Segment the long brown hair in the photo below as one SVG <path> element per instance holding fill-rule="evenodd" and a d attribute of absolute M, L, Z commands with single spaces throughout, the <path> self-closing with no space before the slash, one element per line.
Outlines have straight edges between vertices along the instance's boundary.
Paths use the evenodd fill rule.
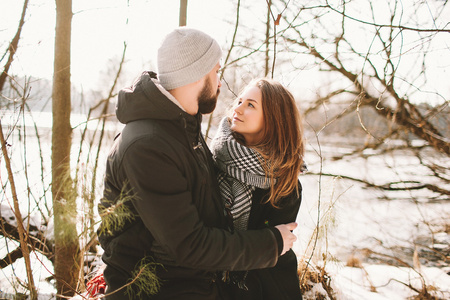
<path fill-rule="evenodd" d="M 263 135 L 261 140 L 257 145 L 252 147 L 260 153 L 264 159 L 263 165 L 267 178 L 276 178 L 276 183 L 272 179 L 268 201 L 276 208 L 280 199 L 287 196 L 295 190 L 298 194 L 298 186 L 297 181 L 303 164 L 304 146 L 303 130 L 301 117 L 293 96 L 283 85 L 276 81 L 270 79 L 262 78 L 251 82 L 248 86 L 256 86 L 261 90 L 262 96 L 262 103 L 264 123 Z"/>

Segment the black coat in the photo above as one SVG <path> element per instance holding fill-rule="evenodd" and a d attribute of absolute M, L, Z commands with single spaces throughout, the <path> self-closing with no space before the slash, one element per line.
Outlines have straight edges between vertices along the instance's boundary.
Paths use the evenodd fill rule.
<path fill-rule="evenodd" d="M 139 271 L 139 263 L 144 261 L 156 263 L 156 272 L 162 287 L 157 297 L 141 296 L 132 299 L 219 299 L 216 282 L 216 270 L 242 270 L 275 266 L 282 247 L 281 235 L 274 227 L 252 232 L 231 233 L 223 228 L 228 228 L 219 194 L 210 153 L 200 132 L 201 116 L 192 116 L 186 113 L 164 95 L 151 79 L 157 75 L 146 71 L 132 87 L 120 91 L 116 114 L 119 120 L 126 125 L 121 134 L 116 140 L 107 160 L 105 179 L 104 196 L 99 207 L 102 223 L 99 230 L 99 240 L 104 251 L 102 258 L 106 265 L 104 273 L 109 292 L 116 290 L 132 280 L 134 272 Z M 132 218 L 115 217 L 107 212 L 121 201 Z M 124 289 L 107 299 L 127 299 Z M 116 220 L 115 226 L 105 226 L 106 219 Z"/>
<path fill-rule="evenodd" d="M 238 300 L 297 300 L 302 299 L 299 282 L 297 260 L 295 253 L 292 249 L 278 259 L 278 263 L 274 267 L 256 270 L 250 270 L 246 276 L 245 281 L 248 291 L 243 290 L 236 285 L 232 285 L 233 293 L 233 299 Z M 301 201 L 301 194 L 302 188 L 299 181 L 299 197 L 295 192 L 280 201 L 279 208 L 275 208 L 269 203 L 263 204 L 268 198 L 268 190 L 256 189 L 253 194 L 252 202 L 252 206 L 249 218 L 248 229 L 259 229 L 280 224 L 284 224 L 296 221 Z M 239 272 L 239 276 L 243 276 L 244 272 Z"/>

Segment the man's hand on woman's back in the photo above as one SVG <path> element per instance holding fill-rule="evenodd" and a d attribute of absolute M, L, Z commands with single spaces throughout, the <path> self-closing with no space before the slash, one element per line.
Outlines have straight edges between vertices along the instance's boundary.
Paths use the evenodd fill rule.
<path fill-rule="evenodd" d="M 292 248 L 293 244 L 297 239 L 296 235 L 295 235 L 291 232 L 297 227 L 297 223 L 294 222 L 286 224 L 282 224 L 275 226 L 280 232 L 283 239 L 283 250 L 281 254 L 282 255 L 284 254 Z"/>

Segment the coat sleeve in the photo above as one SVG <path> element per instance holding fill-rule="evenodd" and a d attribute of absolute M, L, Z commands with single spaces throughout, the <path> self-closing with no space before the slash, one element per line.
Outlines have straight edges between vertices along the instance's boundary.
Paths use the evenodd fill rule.
<path fill-rule="evenodd" d="M 222 270 L 244 270 L 271 267 L 276 264 L 279 251 L 275 235 L 270 229 L 254 230 L 232 233 L 221 229 L 204 226 L 194 202 L 190 191 L 181 160 L 177 160 L 178 151 L 162 141 L 157 141 L 154 136 L 151 142 L 142 139 L 133 143 L 127 150 L 123 158 L 122 167 L 134 195 L 133 203 L 143 222 L 154 238 L 156 242 L 173 261 L 175 265 L 211 271 Z M 202 201 L 212 201 L 212 199 L 205 199 Z"/>

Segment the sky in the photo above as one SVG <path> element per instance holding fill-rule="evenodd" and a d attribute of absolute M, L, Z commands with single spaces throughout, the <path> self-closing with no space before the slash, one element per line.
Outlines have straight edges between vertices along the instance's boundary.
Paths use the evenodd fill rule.
<path fill-rule="evenodd" d="M 155 0 L 74 0 L 73 4 L 72 37 L 72 80 L 75 85 L 79 85 L 85 88 L 95 88 L 101 79 L 100 74 L 106 70 L 108 62 L 112 59 L 118 60 L 122 54 L 124 42 L 127 43 L 127 67 L 138 72 L 152 67 L 151 63 L 155 61 L 156 50 L 162 38 L 173 29 L 178 27 L 179 17 L 179 0 L 167 0 L 163 1 Z M 24 74 L 51 79 L 53 71 L 53 61 L 55 14 L 55 6 L 54 1 L 44 0 L 30 0 L 25 24 L 12 71 L 17 74 Z M 233 12 L 230 2 L 215 0 L 189 0 L 188 5 L 187 25 L 204 31 L 213 36 L 223 45 L 226 41 L 228 27 L 224 20 L 228 12 Z M 14 0 L 1 0 L 0 5 L 0 53 L 4 54 L 4 49 L 16 32 L 24 1 Z"/>

